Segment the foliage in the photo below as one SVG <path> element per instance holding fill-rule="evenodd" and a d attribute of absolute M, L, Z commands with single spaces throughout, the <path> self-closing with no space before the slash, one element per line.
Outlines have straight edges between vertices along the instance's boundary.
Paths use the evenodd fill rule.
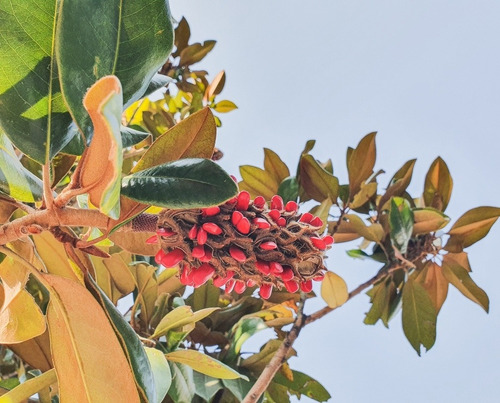
<path fill-rule="evenodd" d="M 238 190 L 233 180 L 215 162 L 223 155 L 215 146 L 219 116 L 236 108 L 234 102 L 218 99 L 227 79 L 223 70 L 210 81 L 206 71 L 192 69 L 215 47 L 215 41 L 190 44 L 190 27 L 183 17 L 175 29 L 175 42 L 168 5 L 162 0 L 106 1 L 96 11 L 87 0 L 37 3 L 25 0 L 0 5 L 0 20 L 6 31 L 0 40 L 1 63 L 0 102 L 1 145 L 0 162 L 0 212 L 2 217 L 0 279 L 0 393 L 6 401 L 22 401 L 37 393 L 41 402 L 53 399 L 87 401 L 95 400 L 168 402 L 241 401 L 282 346 L 292 323 L 297 326 L 305 300 L 316 296 L 308 290 L 300 294 L 278 289 L 266 300 L 255 295 L 255 287 L 226 292 L 209 281 L 196 289 L 182 285 L 178 267 L 165 267 L 152 257 L 158 252 L 155 229 L 143 221 L 165 208 L 186 211 L 220 205 L 233 198 Z M 335 177 L 332 161 L 320 162 L 313 157 L 314 139 L 307 142 L 293 173 L 273 150 L 264 149 L 264 169 L 242 164 L 239 189 L 271 201 L 277 193 L 286 202 L 312 205 L 312 210 L 301 215 L 311 221 L 316 214 L 319 231 L 339 243 L 361 239 L 361 248 L 348 251 L 351 257 L 377 261 L 382 267 L 372 278 L 350 293 L 339 273 L 325 272 L 320 293 L 327 306 L 304 321 L 306 325 L 345 303 L 367 288 L 372 305 L 364 320 L 366 324 L 387 323 L 401 310 L 403 331 L 417 353 L 435 343 L 437 317 L 451 285 L 488 312 L 489 298 L 473 281 L 466 248 L 485 237 L 500 214 L 499 207 L 479 207 L 466 212 L 444 233 L 450 219 L 444 212 L 450 200 L 453 182 L 445 161 L 438 157 L 427 171 L 422 196 L 407 193 L 416 160 L 410 160 L 396 172 L 385 189 L 379 190 L 374 132 L 347 150 L 348 179 Z M 289 347 L 278 373 L 269 379 L 264 401 L 281 402 L 304 395 L 318 401 L 327 401 L 331 395 L 314 379 L 289 367 L 295 351 Z M 244 342 L 263 329 L 273 329 L 275 336 L 253 354 L 242 353 Z M 118 301 L 128 305 L 124 315 L 117 310 Z"/>

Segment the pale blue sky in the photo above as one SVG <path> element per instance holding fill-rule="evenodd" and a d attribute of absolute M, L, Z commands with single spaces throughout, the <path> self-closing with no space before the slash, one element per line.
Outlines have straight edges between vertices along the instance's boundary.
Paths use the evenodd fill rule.
<path fill-rule="evenodd" d="M 175 19 L 187 16 L 194 40 L 216 39 L 218 43 L 213 51 L 199 66 L 214 75 L 223 68 L 228 74 L 223 97 L 235 101 L 240 110 L 222 116 L 223 128 L 219 130 L 218 145 L 226 153 L 221 165 L 229 172 L 236 173 L 239 164 L 262 165 L 264 146 L 276 150 L 293 170 L 306 140 L 313 138 L 318 142 L 313 153 L 320 161 L 332 157 L 336 174 L 345 179 L 345 153 L 347 146 L 355 146 L 366 133 L 377 130 L 378 162 L 375 168 L 383 168 L 388 173 L 379 181 L 384 187 L 394 172 L 409 159 L 418 158 L 411 193 L 421 192 L 426 171 L 434 158 L 440 154 L 447 162 L 455 182 L 452 198 L 447 213 L 455 219 L 466 210 L 481 205 L 500 205 L 499 173 L 500 83 L 500 2 L 483 0 L 383 1 L 287 0 L 233 1 L 171 0 L 171 8 Z M 474 279 L 490 296 L 490 315 L 452 289 L 438 319 L 437 341 L 432 350 L 419 358 L 403 336 L 400 315 L 394 319 L 388 331 L 380 324 L 368 327 L 362 323 L 369 304 L 366 295 L 358 296 L 336 312 L 305 328 L 295 346 L 300 356 L 291 360 L 291 366 L 316 378 L 330 391 L 335 402 L 497 402 L 499 394 L 500 269 L 496 249 L 500 243 L 500 227 L 499 223 L 487 238 L 469 249 Z M 346 257 L 344 245 L 337 245 L 330 254 L 328 266 L 347 280 L 350 290 L 373 275 L 378 267 Z M 319 298 L 308 306 L 309 312 L 324 305 Z"/>

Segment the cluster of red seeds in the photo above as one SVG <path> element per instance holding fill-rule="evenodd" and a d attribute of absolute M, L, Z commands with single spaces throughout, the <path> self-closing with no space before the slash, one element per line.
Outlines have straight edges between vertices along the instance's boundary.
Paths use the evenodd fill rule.
<path fill-rule="evenodd" d="M 260 296 L 266 299 L 270 297 L 273 287 L 284 288 L 289 292 L 294 293 L 300 289 L 305 292 L 312 291 L 312 280 L 321 281 L 326 270 L 323 260 L 325 251 L 332 245 L 334 239 L 330 236 L 320 236 L 318 232 L 323 225 L 322 220 L 309 213 L 299 214 L 297 202 L 291 201 L 285 205 L 280 196 L 272 196 L 269 209 L 264 197 L 259 196 L 252 201 L 248 192 L 242 191 L 234 198 L 222 205 L 203 209 L 183 210 L 164 210 L 158 217 L 157 235 L 147 241 L 151 243 L 160 241 L 161 249 L 156 255 L 156 262 L 166 267 L 180 266 L 180 281 L 185 285 L 198 287 L 213 279 L 213 284 L 218 287 L 224 287 L 227 293 L 234 291 L 241 294 L 249 287 L 260 286 Z"/>

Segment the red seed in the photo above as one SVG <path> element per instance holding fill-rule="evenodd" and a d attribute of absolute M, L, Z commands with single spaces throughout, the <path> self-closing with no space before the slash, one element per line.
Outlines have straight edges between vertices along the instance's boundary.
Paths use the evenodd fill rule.
<path fill-rule="evenodd" d="M 190 230 L 188 234 L 189 239 L 193 240 L 196 239 L 198 231 L 198 228 L 196 224 L 190 229 Z"/>
<path fill-rule="evenodd" d="M 315 247 L 321 250 L 325 250 L 326 248 L 326 244 L 324 240 L 320 238 L 316 237 L 310 237 L 311 241 Z"/>
<path fill-rule="evenodd" d="M 193 280 L 191 275 L 189 266 L 185 265 L 182 271 L 180 276 L 180 280 L 181 284 L 188 286 L 192 286 L 193 284 Z"/>
<path fill-rule="evenodd" d="M 147 244 L 154 244 L 158 242 L 158 235 L 154 235 L 150 237 L 144 242 Z"/>
<path fill-rule="evenodd" d="M 199 268 L 193 269 L 192 279 L 195 287 L 198 287 L 204 284 L 212 277 L 215 272 L 215 270 L 213 266 L 207 263 L 203 263 Z"/>
<path fill-rule="evenodd" d="M 276 222 L 279 226 L 284 227 L 286 226 L 286 219 L 284 217 L 280 217 Z"/>
<path fill-rule="evenodd" d="M 203 256 L 198 259 L 202 262 L 209 263 L 212 258 L 212 250 L 209 248 L 205 246 L 205 252 L 204 256 Z"/>
<path fill-rule="evenodd" d="M 238 294 L 242 294 L 246 289 L 246 285 L 244 281 L 238 280 L 236 280 L 235 283 L 234 287 L 234 291 Z"/>
<path fill-rule="evenodd" d="M 237 182 L 238 184 L 238 182 L 237 178 L 233 175 L 230 175 L 230 176 L 236 184 Z"/>
<path fill-rule="evenodd" d="M 312 280 L 308 280 L 301 282 L 300 286 L 301 290 L 305 293 L 308 293 L 312 291 Z"/>
<path fill-rule="evenodd" d="M 202 226 L 203 229 L 208 233 L 214 235 L 218 235 L 222 234 L 223 231 L 222 230 L 217 224 L 209 222 L 210 223 L 204 223 Z"/>
<path fill-rule="evenodd" d="M 272 220 L 276 222 L 281 216 L 281 214 L 279 210 L 273 209 L 274 210 L 270 210 L 268 214 L 272 219 Z"/>
<path fill-rule="evenodd" d="M 260 209 L 261 209 L 265 206 L 266 202 L 264 197 L 262 196 L 258 196 L 254 199 L 253 204 L 254 206 Z"/>
<path fill-rule="evenodd" d="M 225 285 L 234 275 L 235 274 L 234 271 L 227 271 L 225 277 L 215 276 L 213 279 L 213 284 L 217 287 L 221 287 Z"/>
<path fill-rule="evenodd" d="M 233 225 L 236 226 L 244 216 L 243 215 L 242 213 L 238 211 L 234 211 L 232 214 L 231 220 Z"/>
<path fill-rule="evenodd" d="M 272 274 L 279 274 L 283 272 L 283 267 L 280 263 L 276 262 L 270 262 L 269 267 L 270 265 L 270 270 Z"/>
<path fill-rule="evenodd" d="M 204 256 L 205 256 L 205 247 L 202 245 L 198 245 L 192 248 L 192 257 L 200 259 L 201 258 Z"/>
<path fill-rule="evenodd" d="M 314 281 L 320 281 L 324 280 L 325 275 L 323 273 L 319 273 L 321 274 L 318 274 L 314 277 L 313 278 Z"/>
<path fill-rule="evenodd" d="M 285 210 L 288 212 L 296 212 L 298 209 L 298 204 L 294 201 L 290 201 L 286 203 Z"/>
<path fill-rule="evenodd" d="M 203 209 L 202 210 L 203 215 L 208 216 L 214 216 L 220 213 L 220 207 L 218 206 L 215 206 L 211 207 Z"/>
<path fill-rule="evenodd" d="M 290 267 L 286 266 L 284 267 L 283 268 L 283 272 L 279 275 L 284 282 L 286 282 L 292 280 L 294 277 L 294 273 Z"/>
<path fill-rule="evenodd" d="M 257 225 L 258 228 L 263 229 L 267 229 L 271 227 L 271 225 L 268 221 L 263 218 L 262 218 L 257 217 L 253 219 L 253 224 Z"/>
<path fill-rule="evenodd" d="M 163 228 L 158 228 L 156 232 L 158 236 L 169 237 L 176 234 L 175 232 L 169 229 Z"/>
<path fill-rule="evenodd" d="M 282 211 L 284 208 L 284 203 L 282 198 L 278 195 L 274 195 L 271 199 L 271 209 L 276 209 Z"/>
<path fill-rule="evenodd" d="M 332 236 L 328 235 L 324 237 L 323 236 L 323 240 L 327 246 L 332 245 L 334 242 L 334 238 Z"/>
<path fill-rule="evenodd" d="M 246 283 L 247 287 L 253 287 L 257 284 L 254 280 L 250 279 L 248 279 Z"/>
<path fill-rule="evenodd" d="M 308 223 L 311 225 L 315 227 L 321 227 L 323 226 L 323 222 L 319 217 L 315 217 Z"/>
<path fill-rule="evenodd" d="M 167 254 L 161 249 L 156 253 L 155 257 L 155 261 L 157 264 L 161 264 L 161 262 L 162 258 Z"/>
<path fill-rule="evenodd" d="M 247 210 L 249 206 L 250 198 L 250 194 L 246 191 L 242 191 L 238 194 L 237 198 L 237 202 L 236 207 L 239 210 Z"/>
<path fill-rule="evenodd" d="M 270 273 L 270 266 L 268 262 L 260 260 L 257 260 L 255 264 L 256 269 L 265 275 L 269 275 Z"/>
<path fill-rule="evenodd" d="M 172 267 L 176 265 L 185 257 L 185 253 L 180 249 L 175 249 L 170 252 L 164 255 L 161 259 L 161 264 L 165 267 L 167 268 Z"/>
<path fill-rule="evenodd" d="M 303 214 L 302 215 L 299 220 L 299 222 L 309 223 L 314 217 L 311 213 L 307 212 Z"/>
<path fill-rule="evenodd" d="M 200 245 L 202 245 L 206 243 L 207 239 L 207 233 L 203 228 L 199 228 L 197 235 L 197 243 Z"/>
<path fill-rule="evenodd" d="M 243 217 L 238 223 L 236 226 L 236 229 L 243 234 L 248 234 L 250 231 L 250 224 L 249 220 L 245 217 Z"/>
<path fill-rule="evenodd" d="M 299 288 L 299 284 L 295 281 L 293 280 L 289 280 L 291 281 L 285 281 L 284 284 L 288 292 L 293 293 L 297 292 Z"/>
<path fill-rule="evenodd" d="M 226 283 L 225 289 L 225 293 L 227 294 L 231 293 L 234 288 L 235 284 L 235 280 L 231 279 Z"/>
<path fill-rule="evenodd" d="M 277 249 L 277 245 L 275 242 L 267 241 L 269 242 L 264 242 L 260 244 L 260 248 L 263 250 L 272 250 Z"/>
<path fill-rule="evenodd" d="M 260 295 L 263 299 L 267 299 L 271 296 L 273 287 L 273 284 L 269 283 L 263 283 L 260 287 L 259 293 Z"/>
<path fill-rule="evenodd" d="M 237 197 L 234 197 L 232 198 L 225 202 L 227 203 L 224 204 L 231 206 L 236 204 L 237 202 Z"/>
<path fill-rule="evenodd" d="M 229 252 L 232 258 L 239 262 L 244 262 L 248 259 L 247 258 L 244 253 L 241 249 L 233 245 L 231 245 L 229 249 Z"/>

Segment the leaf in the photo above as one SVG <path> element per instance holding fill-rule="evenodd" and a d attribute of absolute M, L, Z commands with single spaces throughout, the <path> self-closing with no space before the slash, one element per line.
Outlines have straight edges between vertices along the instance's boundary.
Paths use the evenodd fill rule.
<path fill-rule="evenodd" d="M 432 163 L 426 176 L 423 197 L 425 205 L 444 212 L 450 200 L 453 186 L 453 181 L 446 163 L 439 156 Z"/>
<path fill-rule="evenodd" d="M 348 300 L 349 296 L 346 283 L 341 277 L 334 273 L 330 271 L 325 273 L 325 277 L 321 284 L 321 296 L 328 306 L 333 309 L 338 307 L 344 304 Z"/>
<path fill-rule="evenodd" d="M 320 202 L 328 198 L 334 203 L 336 202 L 339 189 L 339 183 L 337 178 L 323 168 L 311 155 L 307 154 L 302 156 L 300 162 L 300 171 L 299 182 L 302 188 L 305 192 L 305 195 L 301 195 L 301 199 L 308 200 L 311 198 Z"/>
<path fill-rule="evenodd" d="M 92 137 L 92 129 L 81 101 L 88 88 L 97 80 L 108 75 L 116 75 L 122 83 L 124 104 L 128 106 L 143 95 L 148 87 L 150 81 L 164 63 L 171 51 L 173 44 L 173 30 L 171 17 L 168 5 L 164 0 L 111 0 L 95 4 L 90 8 L 85 0 L 62 1 L 57 26 L 57 41 L 55 49 L 59 70 L 62 93 L 70 111 L 88 142 Z"/>
<path fill-rule="evenodd" d="M 137 292 L 137 300 L 140 305 L 140 317 L 144 324 L 149 324 L 150 320 L 153 315 L 155 303 L 158 295 L 158 286 L 156 276 L 156 267 L 143 263 L 139 263 L 129 267 L 135 281 Z"/>
<path fill-rule="evenodd" d="M 61 95 L 54 54 L 53 41 L 53 30 L 56 12 L 56 1 L 15 0 L 0 3 L 0 25 L 4 27 L 0 41 L 0 51 L 2 58 L 0 65 L 0 122 L 3 129 L 17 148 L 34 160 L 42 164 L 54 157 L 77 133 L 68 129 L 72 121 Z M 80 98 L 80 104 L 83 97 L 83 92 Z"/>
<path fill-rule="evenodd" d="M 442 273 L 446 280 L 456 288 L 466 297 L 479 305 L 487 312 L 489 312 L 489 299 L 486 293 L 479 287 L 475 283 L 470 276 L 468 270 L 464 267 L 456 263 L 457 262 L 452 259 L 446 257 L 450 254 L 443 256 L 442 269 Z"/>
<path fill-rule="evenodd" d="M 20 343 L 45 333 L 46 325 L 44 316 L 34 299 L 24 288 L 28 279 L 28 273 L 24 266 L 20 266 L 11 259 L 6 257 L 0 264 L 0 278 L 2 282 L 0 285 L 0 344 L 11 344 Z"/>
<path fill-rule="evenodd" d="M 223 70 L 221 71 L 220 71 L 209 85 L 206 90 L 206 100 L 211 100 L 213 96 L 217 95 L 221 93 L 224 87 L 226 78 L 225 71 Z"/>
<path fill-rule="evenodd" d="M 216 43 L 216 41 L 212 40 L 208 40 L 203 43 L 204 44 L 196 43 L 188 46 L 181 51 L 180 54 L 179 66 L 185 66 L 190 65 L 196 63 L 200 61 L 212 50 Z"/>
<path fill-rule="evenodd" d="M 226 113 L 231 111 L 238 108 L 237 107 L 232 101 L 227 100 L 224 100 L 217 102 L 213 107 L 214 110 L 219 113 Z"/>
<path fill-rule="evenodd" d="M 155 141 L 144 154 L 134 167 L 131 172 L 136 172 L 168 162 L 177 160 L 183 158 L 211 158 L 214 150 L 216 134 L 216 128 L 212 113 L 209 108 L 205 108 L 184 119 L 156 139 Z"/>
<path fill-rule="evenodd" d="M 279 185 L 277 192 L 283 199 L 284 203 L 286 203 L 289 201 L 297 201 L 299 194 L 299 185 L 297 179 L 293 176 L 289 176 L 282 181 Z"/>
<path fill-rule="evenodd" d="M 427 351 L 433 346 L 436 338 L 436 319 L 437 321 L 436 311 L 430 298 L 423 286 L 416 282 L 410 277 L 405 284 L 402 293 L 403 308 L 402 315 L 403 330 L 409 342 L 420 357 L 420 345 L 424 346 Z"/>
<path fill-rule="evenodd" d="M 226 357 L 229 362 L 235 359 L 241 350 L 243 343 L 256 333 L 260 331 L 268 328 L 262 319 L 254 317 L 248 318 L 242 318 L 235 324 L 231 330 L 230 335 L 231 343 Z"/>
<path fill-rule="evenodd" d="M 106 316 L 97 302 L 85 288 L 76 282 L 57 276 L 42 274 L 47 283 L 51 286 L 50 292 L 51 296 L 47 312 L 47 320 L 51 342 L 52 356 L 59 384 L 59 399 L 82 402 L 105 401 L 116 401 L 139 402 L 139 398 L 132 373 L 126 358 Z M 96 351 L 101 351 L 107 353 L 105 361 Z M 109 380 L 103 383 L 102 379 Z"/>
<path fill-rule="evenodd" d="M 279 384 L 287 387 L 289 392 L 295 394 L 300 399 L 301 395 L 304 395 L 319 402 L 328 401 L 331 397 L 327 390 L 317 381 L 311 377 L 301 372 L 293 370 L 293 380 L 291 381 L 279 373 L 275 376 L 274 381 Z"/>
<path fill-rule="evenodd" d="M 370 297 L 370 301 L 372 305 L 363 322 L 368 325 L 375 325 L 381 318 L 385 326 L 389 325 L 385 319 L 385 314 L 389 308 L 391 296 L 390 288 L 386 281 L 377 284 L 372 287 L 367 293 Z"/>
<path fill-rule="evenodd" d="M 158 90 L 165 87 L 169 84 L 173 82 L 173 79 L 165 75 L 159 73 L 155 73 L 152 78 L 147 87 L 145 91 L 141 96 L 140 98 L 148 97 Z"/>
<path fill-rule="evenodd" d="M 189 367 L 182 364 L 170 362 L 169 363 L 171 369 L 172 377 L 172 383 L 170 388 L 168 394 L 172 399 L 176 403 L 191 403 L 196 391 L 193 376 L 193 370 Z"/>
<path fill-rule="evenodd" d="M 9 345 L 8 348 L 14 352 L 19 357 L 33 368 L 39 369 L 44 373 L 53 367 L 50 350 L 50 343 L 47 329 L 43 334 L 34 338 L 25 341 L 25 342 Z"/>
<path fill-rule="evenodd" d="M 101 212 L 114 219 L 118 219 L 120 212 L 120 187 L 121 169 L 123 161 L 120 126 L 123 102 L 120 81 L 114 76 L 107 76 L 102 78 L 93 85 L 85 95 L 83 103 L 91 118 L 94 126 L 94 135 L 90 145 L 81 161 L 81 171 L 79 180 L 82 187 L 88 191 L 90 200 L 93 205 L 98 207 Z"/>
<path fill-rule="evenodd" d="M 174 57 L 178 57 L 183 49 L 188 46 L 188 42 L 190 37 L 190 28 L 188 23 L 186 19 L 182 17 L 177 26 L 175 30 L 175 36 L 174 34 L 176 51 L 171 55 Z"/>
<path fill-rule="evenodd" d="M 4 134 L 0 132 L 0 192 L 10 196 L 19 201 L 32 203 L 41 200 L 43 193 L 41 180 L 25 168 L 23 166 L 16 155 L 11 143 Z"/>
<path fill-rule="evenodd" d="M 242 378 L 248 381 L 247 377 L 241 374 L 219 361 L 207 355 L 195 350 L 178 350 L 165 354 L 167 360 L 187 365 L 196 371 L 215 378 L 222 379 L 233 379 Z"/>
<path fill-rule="evenodd" d="M 354 195 L 352 201 L 349 205 L 351 209 L 355 210 L 363 206 L 371 199 L 376 195 L 378 185 L 377 182 L 371 182 L 369 183 L 361 183 L 359 192 Z"/>
<path fill-rule="evenodd" d="M 278 349 L 279 349 L 283 342 L 282 340 L 274 339 L 268 341 L 260 350 L 258 353 L 254 354 L 243 360 L 241 362 L 240 366 L 246 368 L 247 368 L 256 374 L 260 374 L 273 357 Z M 295 350 L 290 347 L 285 358 L 287 360 L 291 357 L 297 355 Z"/>
<path fill-rule="evenodd" d="M 145 256 L 154 256 L 158 252 L 159 248 L 159 244 L 147 244 L 146 240 L 156 234 L 152 232 L 135 232 L 131 231 L 127 232 L 118 232 L 120 231 L 111 234 L 109 238 L 113 243 L 119 246 L 123 249 L 133 254 Z"/>
<path fill-rule="evenodd" d="M 228 389 L 236 399 L 236 402 L 241 402 L 247 396 L 249 392 L 252 387 L 252 383 L 248 382 L 243 379 L 235 379 L 229 380 L 225 379 L 221 381 L 227 390 Z M 224 401 L 226 400 L 221 400 Z"/>
<path fill-rule="evenodd" d="M 248 165 L 243 165 L 239 167 L 241 176 L 243 180 L 239 185 L 240 189 L 248 191 L 252 197 L 263 196 L 266 200 L 270 200 L 278 191 L 279 184 L 270 173 L 260 168 Z"/>
<path fill-rule="evenodd" d="M 220 380 L 205 375 L 198 372 L 193 372 L 193 376 L 195 385 L 196 394 L 207 401 L 211 401 L 211 400 L 218 391 L 223 388 L 223 386 Z"/>
<path fill-rule="evenodd" d="M 221 293 L 219 288 L 214 286 L 211 282 L 207 282 L 202 286 L 195 289 L 192 295 L 192 301 L 186 302 L 191 305 L 194 311 L 198 311 L 204 308 L 218 307 L 219 299 Z"/>
<path fill-rule="evenodd" d="M 0 397 L 0 402 L 5 403 L 14 403 L 27 401 L 31 396 L 47 388 L 51 385 L 56 383 L 57 381 L 56 373 L 54 369 L 50 369 L 42 374 L 33 378 L 27 380 L 17 386 L 16 387 Z"/>
<path fill-rule="evenodd" d="M 412 178 L 413 170 L 416 160 L 417 159 L 413 159 L 406 162 L 395 174 L 390 181 L 389 185 L 384 195 L 380 199 L 378 203 L 378 210 L 379 212 L 385 209 L 385 205 L 393 196 L 399 197 L 403 196 L 403 195 L 410 183 Z"/>
<path fill-rule="evenodd" d="M 184 305 L 176 308 L 163 317 L 157 326 L 154 333 L 150 338 L 158 338 L 167 334 L 171 330 L 182 327 L 186 325 L 194 323 L 208 316 L 212 313 L 220 308 L 216 307 L 203 309 L 192 313 L 191 307 Z"/>
<path fill-rule="evenodd" d="M 120 132 L 122 144 L 122 148 L 127 148 L 135 145 L 143 141 L 152 135 L 146 132 L 137 130 L 131 127 L 121 126 L 120 128 Z"/>
<path fill-rule="evenodd" d="M 365 136 L 359 143 L 357 147 L 348 154 L 347 166 L 349 177 L 349 183 L 350 197 L 352 198 L 360 189 L 361 183 L 367 180 L 372 173 L 375 164 L 376 154 L 376 150 L 375 139 L 376 133 L 372 132 Z"/>
<path fill-rule="evenodd" d="M 171 385 L 172 377 L 170 367 L 168 361 L 165 359 L 165 355 L 160 351 L 156 349 L 152 348 L 144 347 L 146 353 L 149 360 L 154 378 L 156 393 L 156 402 L 162 402 L 168 391 Z"/>
<path fill-rule="evenodd" d="M 432 208 L 413 208 L 414 223 L 412 236 L 420 234 L 425 234 L 437 231 L 441 229 L 447 225 L 450 219 L 440 211 Z"/>
<path fill-rule="evenodd" d="M 122 182 L 122 194 L 137 201 L 167 208 L 201 208 L 220 204 L 237 194 L 237 186 L 228 174 L 215 163 L 209 160 L 191 158 L 172 162 L 141 171 L 125 177 Z"/>
<path fill-rule="evenodd" d="M 329 217 L 329 213 L 331 208 L 333 204 L 331 200 L 328 198 L 324 200 L 323 200 L 320 205 L 316 206 L 309 211 L 312 215 L 317 216 L 322 220 L 323 224 L 318 231 L 320 234 L 323 233 L 327 226 L 327 221 Z"/>
<path fill-rule="evenodd" d="M 356 239 L 361 236 L 356 229 L 358 226 L 353 224 L 351 221 L 342 218 L 339 222 L 331 221 L 328 222 L 328 233 L 333 234 L 334 239 L 336 243 L 348 242 Z"/>
<path fill-rule="evenodd" d="M 264 148 L 264 167 L 266 171 L 270 173 L 278 184 L 282 183 L 282 181 L 290 176 L 290 172 L 287 166 L 275 152 L 268 148 Z"/>
<path fill-rule="evenodd" d="M 432 261 L 428 261 L 423 269 L 416 278 L 416 281 L 422 285 L 427 292 L 436 310 L 436 314 L 438 314 L 443 304 L 447 297 L 448 291 L 448 281 L 443 274 L 442 268 Z"/>
<path fill-rule="evenodd" d="M 91 258 L 96 274 L 96 279 L 97 283 L 100 287 L 112 301 L 115 305 L 120 298 L 133 292 L 136 286 L 136 281 L 129 268 L 128 264 L 131 262 L 131 256 L 123 253 L 116 253 L 107 258 L 100 258 L 93 256 Z"/>
<path fill-rule="evenodd" d="M 500 215 L 500 208 L 492 207 L 477 207 L 468 211 L 461 216 L 452 227 L 448 233 L 450 237 L 444 249 L 450 252 L 460 252 L 465 248 L 475 243 L 486 236 L 493 225 L 497 220 Z"/>
<path fill-rule="evenodd" d="M 363 221 L 359 216 L 352 214 L 348 214 L 344 216 L 348 221 L 350 225 L 349 228 L 350 230 L 354 230 L 360 235 L 370 241 L 377 242 L 381 242 L 385 235 L 382 225 L 377 223 L 366 226 Z M 343 221 L 338 229 L 341 230 L 344 225 Z M 343 227 L 347 228 L 348 226 Z M 337 238 L 334 239 L 337 241 Z"/>
<path fill-rule="evenodd" d="M 391 209 L 389 215 L 389 221 L 391 232 L 390 231 L 392 243 L 399 249 L 399 251 L 404 254 L 407 250 L 408 242 L 410 241 L 413 230 L 413 214 L 409 204 L 405 199 L 397 197 L 391 198 Z"/>

